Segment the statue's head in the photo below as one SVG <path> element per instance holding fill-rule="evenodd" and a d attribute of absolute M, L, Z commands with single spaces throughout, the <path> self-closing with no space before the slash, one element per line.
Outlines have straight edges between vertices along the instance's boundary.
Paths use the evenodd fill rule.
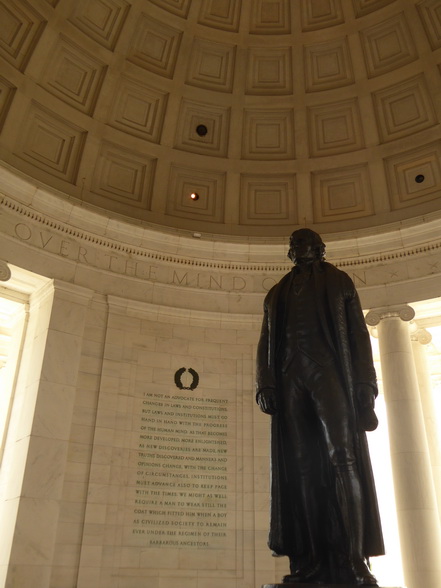
<path fill-rule="evenodd" d="M 290 238 L 290 247 L 288 252 L 288 256 L 294 264 L 305 263 L 310 263 L 314 261 L 323 261 L 325 257 L 325 246 L 319 234 L 307 228 L 303 228 L 293 232 Z"/>

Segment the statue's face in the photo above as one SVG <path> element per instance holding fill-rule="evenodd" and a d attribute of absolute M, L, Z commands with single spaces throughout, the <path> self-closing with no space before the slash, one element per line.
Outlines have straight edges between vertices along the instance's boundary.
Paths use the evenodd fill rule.
<path fill-rule="evenodd" d="M 290 247 L 288 255 L 295 265 L 311 263 L 315 260 L 320 259 L 320 247 L 322 244 L 320 237 L 315 233 L 307 229 L 301 229 L 292 233 L 290 240 Z"/>

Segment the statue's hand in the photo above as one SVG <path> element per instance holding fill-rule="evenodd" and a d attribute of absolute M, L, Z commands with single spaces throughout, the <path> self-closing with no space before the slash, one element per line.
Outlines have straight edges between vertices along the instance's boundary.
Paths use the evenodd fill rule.
<path fill-rule="evenodd" d="M 375 394 L 373 388 L 366 384 L 358 384 L 356 387 L 357 404 L 360 423 L 364 431 L 374 431 L 378 426 L 378 419 L 374 411 L 375 401 Z"/>
<path fill-rule="evenodd" d="M 269 415 L 274 415 L 277 411 L 277 403 L 276 390 L 268 388 L 265 388 L 257 393 L 257 402 L 262 412 Z"/>

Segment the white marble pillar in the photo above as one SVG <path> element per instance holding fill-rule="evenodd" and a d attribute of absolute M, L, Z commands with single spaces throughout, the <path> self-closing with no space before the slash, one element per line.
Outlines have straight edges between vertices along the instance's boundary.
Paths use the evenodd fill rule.
<path fill-rule="evenodd" d="M 365 321 L 372 326 L 377 325 L 385 397 L 387 410 L 391 456 L 404 577 L 407 588 L 438 588 L 441 584 L 441 534 L 422 409 L 408 323 L 414 316 L 414 310 L 407 305 L 396 308 L 389 307 L 369 312 Z"/>
<path fill-rule="evenodd" d="M 47 283 L 30 297 L 29 320 L 21 362 L 18 371 L 17 383 L 0 478 L 0 518 L 2 522 L 0 542 L 0 586 L 7 588 L 49 588 L 55 549 L 56 534 L 59 518 L 70 431 L 72 424 L 75 393 L 88 307 L 93 294 L 92 290 L 56 280 Z"/>
<path fill-rule="evenodd" d="M 441 521 L 441 447 L 435 408 L 428 364 L 424 346 L 431 342 L 432 336 L 426 329 L 416 328 L 411 333 L 412 347 L 414 355 L 425 427 L 428 444 L 432 472 L 438 508 L 438 514 Z"/>

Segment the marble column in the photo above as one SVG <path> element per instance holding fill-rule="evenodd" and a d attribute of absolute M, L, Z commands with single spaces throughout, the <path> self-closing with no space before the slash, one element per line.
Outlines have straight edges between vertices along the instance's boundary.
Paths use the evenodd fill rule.
<path fill-rule="evenodd" d="M 427 359 L 424 346 L 431 342 L 432 338 L 431 334 L 425 329 L 416 327 L 411 333 L 412 347 L 414 355 L 425 427 L 428 444 L 431 467 L 438 508 L 438 514 L 441 521 L 441 446 L 435 407 Z"/>
<path fill-rule="evenodd" d="M 370 311 L 366 317 L 368 325 L 377 326 L 385 398 L 387 410 L 391 456 L 404 577 L 407 588 L 438 588 L 441 584 L 441 535 L 423 414 L 419 392 L 417 374 L 412 349 L 408 322 L 415 316 L 412 307 L 405 305 L 397 308 L 389 307 Z"/>
<path fill-rule="evenodd" d="M 34 587 L 49 588 L 54 558 L 56 533 L 59 522 L 60 510 L 70 431 L 72 425 L 76 387 L 87 312 L 94 291 L 72 284 L 54 280 L 48 282 L 29 297 L 29 319 L 18 373 L 13 406 L 0 476 L 0 519 L 2 523 L 0 542 L 0 586 L 29 588 Z"/>

